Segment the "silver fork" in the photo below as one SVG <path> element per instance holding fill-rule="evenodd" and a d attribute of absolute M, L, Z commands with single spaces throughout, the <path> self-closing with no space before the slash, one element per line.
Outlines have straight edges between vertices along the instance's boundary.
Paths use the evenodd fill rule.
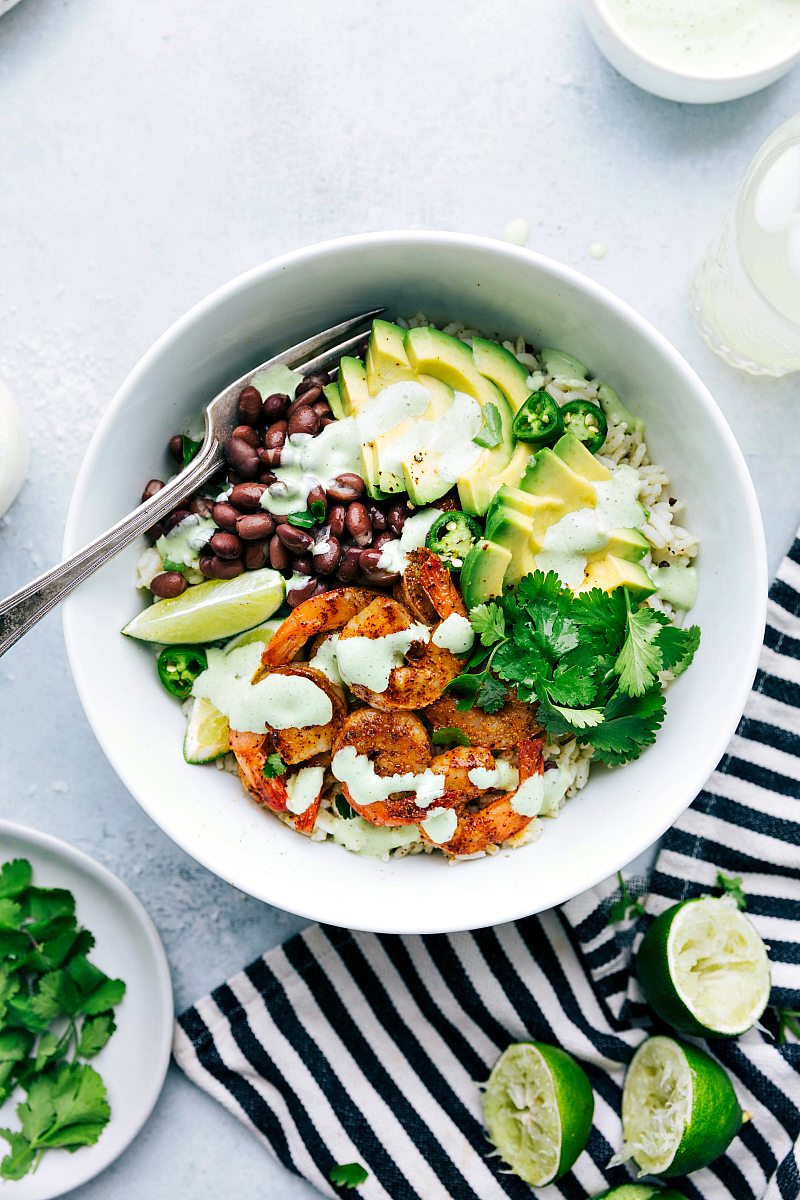
<path fill-rule="evenodd" d="M 190 464 L 153 496 L 104 533 L 74 554 L 0 602 L 0 657 L 44 616 L 109 559 L 174 509 L 223 467 L 225 460 L 222 446 L 240 421 L 238 414 L 238 395 L 258 373 L 271 366 L 281 364 L 310 374 L 334 366 L 341 357 L 355 350 L 363 338 L 365 325 L 385 309 L 377 308 L 350 318 L 276 355 L 233 382 L 215 397 L 205 409 L 205 434 L 200 448 Z"/>

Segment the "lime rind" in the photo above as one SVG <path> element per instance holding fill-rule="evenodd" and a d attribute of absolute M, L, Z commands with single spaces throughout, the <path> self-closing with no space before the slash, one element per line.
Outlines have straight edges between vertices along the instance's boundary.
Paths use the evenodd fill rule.
<path fill-rule="evenodd" d="M 533 1186 L 545 1186 L 569 1170 L 585 1146 L 591 1128 L 593 1097 L 588 1080 L 579 1065 L 564 1051 L 543 1043 L 515 1043 L 505 1050 L 493 1068 L 483 1096 L 484 1120 L 491 1140 L 514 1174 Z"/>
<path fill-rule="evenodd" d="M 181 596 L 157 601 L 137 614 L 122 630 L 123 634 L 141 640 L 165 645 L 209 643 L 232 637 L 261 624 L 281 606 L 285 592 L 284 580 L 279 573 L 268 568 L 247 572 L 231 580 L 213 580 L 188 588 Z"/>
<path fill-rule="evenodd" d="M 682 1194 L 671 1188 L 664 1189 L 652 1184 L 627 1183 L 608 1189 L 593 1199 L 596 1200 L 687 1200 Z"/>
<path fill-rule="evenodd" d="M 705 1037 L 730 1037 L 742 1034 L 757 1022 L 767 1006 L 771 985 L 769 958 L 763 940 L 745 915 L 739 911 L 731 896 L 691 899 L 673 906 L 657 918 L 643 940 L 637 959 L 637 972 L 645 997 L 659 1016 L 679 1032 Z"/>
<path fill-rule="evenodd" d="M 220 758 L 230 750 L 230 733 L 228 719 L 221 713 L 204 697 L 193 699 L 189 713 L 183 748 L 184 760 L 191 765 L 202 765 Z"/>
<path fill-rule="evenodd" d="M 258 642 L 266 645 L 283 623 L 282 619 L 266 620 L 261 624 L 238 635 L 224 645 L 223 649 L 227 654 L 246 645 Z"/>

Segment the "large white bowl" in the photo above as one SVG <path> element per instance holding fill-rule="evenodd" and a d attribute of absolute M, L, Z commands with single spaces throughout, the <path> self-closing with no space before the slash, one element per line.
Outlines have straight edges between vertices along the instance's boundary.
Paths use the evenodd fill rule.
<path fill-rule="evenodd" d="M 669 692 L 667 718 L 656 745 L 624 770 L 596 770 L 589 784 L 530 847 L 452 866 L 439 857 L 419 856 L 382 863 L 300 837 L 253 806 L 230 775 L 186 765 L 181 755 L 184 721 L 178 706 L 157 683 L 152 650 L 118 635 L 142 601 L 132 587 L 139 545 L 118 556 L 77 592 L 65 607 L 64 626 L 71 667 L 85 711 L 105 753 L 127 787 L 163 830 L 201 863 L 244 891 L 301 915 L 337 925 L 397 933 L 452 931 L 508 921 L 569 899 L 628 862 L 657 839 L 690 803 L 720 758 L 742 712 L 755 671 L 765 618 L 766 564 L 760 513 L 745 463 L 729 428 L 707 390 L 672 345 L 628 306 L 582 275 L 545 257 L 491 240 L 437 232 L 397 232 L 345 238 L 288 254 L 236 278 L 196 306 L 161 337 L 124 382 L 94 436 L 78 477 L 67 521 L 65 551 L 72 551 L 131 509 L 147 479 L 168 469 L 162 453 L 169 436 L 187 425 L 221 386 L 288 344 L 359 310 L 384 304 L 393 315 L 424 311 L 436 322 L 458 318 L 504 336 L 523 332 L 534 344 L 564 347 L 619 389 L 626 402 L 646 419 L 652 452 L 672 472 L 674 494 L 688 500 L 686 520 L 702 537 L 699 598 L 693 616 L 702 625 L 703 643 L 694 666 Z"/>

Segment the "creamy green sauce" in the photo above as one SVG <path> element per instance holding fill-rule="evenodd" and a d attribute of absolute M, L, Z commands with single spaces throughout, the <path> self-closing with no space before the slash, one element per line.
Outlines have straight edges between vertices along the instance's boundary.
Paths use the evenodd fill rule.
<path fill-rule="evenodd" d="M 438 845 L 448 842 L 455 834 L 458 822 L 456 812 L 452 809 L 432 808 L 425 820 L 421 823 L 421 827 L 430 839 Z"/>
<path fill-rule="evenodd" d="M 458 655 L 466 654 L 472 647 L 474 640 L 474 633 L 468 618 L 454 612 L 438 625 L 432 636 L 432 642 L 436 645 Z"/>
<path fill-rule="evenodd" d="M 566 794 L 571 782 L 571 776 L 561 767 L 545 771 L 543 778 L 544 787 L 542 801 L 539 813 L 542 817 L 557 816 L 564 802 Z"/>
<path fill-rule="evenodd" d="M 427 535 L 437 518 L 442 515 L 440 509 L 432 508 L 423 508 L 406 519 L 400 538 L 384 545 L 377 564 L 381 569 L 402 574 L 408 565 L 408 555 L 414 550 L 424 547 Z"/>
<path fill-rule="evenodd" d="M 332 837 L 335 842 L 352 852 L 375 858 L 386 858 L 392 850 L 408 847 L 419 842 L 420 838 L 418 825 L 410 825 L 395 827 L 376 827 L 358 816 L 348 819 L 333 817 L 328 813 L 319 815 L 317 825 Z"/>
<path fill-rule="evenodd" d="M 282 450 L 280 467 L 275 468 L 276 481 L 263 493 L 260 506 L 277 516 L 306 509 L 309 491 L 319 485 L 326 489 L 331 485 L 335 477 L 343 473 L 361 474 L 361 440 L 356 421 L 352 417 L 332 422 L 317 435 L 295 434 L 288 439 Z"/>
<path fill-rule="evenodd" d="M 255 685 L 250 682 L 260 661 L 263 645 L 254 642 L 227 653 L 212 648 L 207 651 L 208 667 L 195 681 L 192 694 L 196 697 L 204 697 L 227 717 L 232 728 L 244 732 L 263 733 L 267 725 L 277 729 L 300 728 L 329 724 L 333 714 L 332 704 L 325 691 L 312 681 L 299 676 L 269 675 Z"/>
<path fill-rule="evenodd" d="M 363 441 L 368 442 L 394 429 L 407 419 L 421 416 L 429 408 L 430 394 L 426 388 L 417 381 L 409 380 L 395 383 L 384 388 L 366 404 L 358 416 L 358 429 Z M 399 462 L 385 454 L 382 459 L 383 467 L 402 477 L 402 468 Z M 388 451 L 390 447 L 381 448 Z"/>
<path fill-rule="evenodd" d="M 309 662 L 309 666 L 325 674 L 333 683 L 340 685 L 343 681 L 338 667 L 337 656 L 338 634 L 332 634 L 321 643 L 317 652 Z"/>
<path fill-rule="evenodd" d="M 524 816 L 533 817 L 539 814 L 544 798 L 545 778 L 541 775 L 534 775 L 522 783 L 512 797 L 511 802 L 511 808 L 517 813 Z"/>
<path fill-rule="evenodd" d="M 273 394 L 287 394 L 290 399 L 294 399 L 297 387 L 304 377 L 301 372 L 294 371 L 282 364 L 276 364 L 255 375 L 252 381 L 252 386 L 256 387 L 263 399 Z"/>
<path fill-rule="evenodd" d="M 303 814 L 318 797 L 323 786 L 324 771 L 323 767 L 303 767 L 287 778 L 286 785 L 288 795 L 287 807 L 290 812 L 296 815 Z"/>
<path fill-rule="evenodd" d="M 443 795 L 445 790 L 445 777 L 427 769 L 419 774 L 410 772 L 380 777 L 375 771 L 372 761 L 366 755 L 359 755 L 354 747 L 348 746 L 338 751 L 332 760 L 331 769 L 334 777 L 347 786 L 356 804 L 363 806 L 386 800 L 393 794 L 410 791 L 416 793 L 416 802 L 419 807 L 426 808 Z"/>
<path fill-rule="evenodd" d="M 156 548 L 163 561 L 169 561 L 177 564 L 195 568 L 199 565 L 200 552 L 207 544 L 211 536 L 218 529 L 212 518 L 202 518 L 194 514 L 190 514 L 167 534 L 159 538 L 156 543 Z"/>
<path fill-rule="evenodd" d="M 430 633 L 425 625 L 414 623 L 408 628 L 378 638 L 356 637 L 339 640 L 336 646 L 337 663 L 342 679 L 349 685 L 358 684 L 377 692 L 386 692 L 392 670 L 404 663 L 406 654 L 413 643 L 429 641 Z"/>
<path fill-rule="evenodd" d="M 479 767 L 473 768 L 468 771 L 468 778 L 475 786 L 482 790 L 492 789 L 506 791 L 515 790 L 519 781 L 519 774 L 517 768 L 512 764 L 503 759 L 495 759 L 495 769 Z"/>

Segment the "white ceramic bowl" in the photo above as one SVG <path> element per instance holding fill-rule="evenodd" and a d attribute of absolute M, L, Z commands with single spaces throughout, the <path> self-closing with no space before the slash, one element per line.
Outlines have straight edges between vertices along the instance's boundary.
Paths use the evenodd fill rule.
<path fill-rule="evenodd" d="M 703 644 L 694 666 L 669 692 L 667 719 L 656 744 L 635 763 L 615 772 L 598 769 L 588 785 L 530 847 L 450 867 L 441 857 L 421 856 L 381 862 L 306 840 L 256 808 L 241 792 L 236 780 L 212 768 L 187 767 L 181 758 L 184 721 L 178 706 L 158 685 L 151 649 L 119 636 L 119 630 L 143 602 L 132 586 L 139 545 L 118 556 L 78 591 L 65 607 L 64 626 L 72 671 L 90 723 L 119 777 L 164 831 L 200 862 L 239 888 L 285 909 L 333 924 L 391 932 L 450 931 L 498 923 L 555 905 L 579 893 L 627 863 L 657 839 L 694 798 L 720 758 L 743 710 L 761 645 L 766 599 L 765 549 L 758 506 L 742 455 L 712 397 L 676 350 L 633 310 L 591 280 L 545 257 L 492 240 L 435 232 L 397 232 L 344 238 L 288 254 L 227 283 L 180 319 L 141 360 L 118 392 L 93 438 L 77 480 L 66 528 L 65 550 L 69 552 L 116 520 L 134 504 L 145 481 L 168 469 L 162 452 L 170 434 L 184 427 L 221 386 L 277 350 L 354 312 L 384 304 L 393 315 L 425 311 L 435 322 L 461 318 L 490 332 L 523 333 L 535 344 L 561 346 L 584 361 L 647 420 L 653 454 L 671 470 L 675 494 L 688 500 L 687 521 L 702 537 L 700 592 L 694 616 L 703 628 Z"/>
<path fill-rule="evenodd" d="M 750 69 L 727 75 L 705 75 L 700 73 L 682 72 L 657 61 L 640 49 L 608 11 L 606 0 L 581 0 L 581 6 L 586 23 L 598 48 L 616 70 L 635 85 L 661 98 L 681 102 L 699 104 L 722 102 L 744 97 L 765 88 L 786 74 L 800 59 L 800 48 L 796 43 L 788 46 L 777 43 L 773 60 L 755 69 Z"/>

